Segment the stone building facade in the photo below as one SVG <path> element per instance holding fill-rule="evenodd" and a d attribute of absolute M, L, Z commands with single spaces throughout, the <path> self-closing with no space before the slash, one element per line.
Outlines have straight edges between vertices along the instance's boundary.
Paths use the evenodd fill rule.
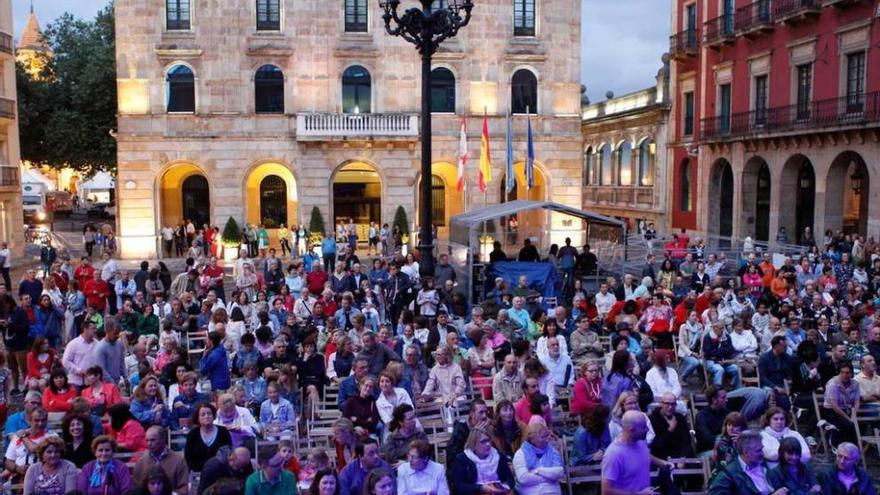
<path fill-rule="evenodd" d="M 204 0 L 116 1 L 119 108 L 118 151 L 118 224 L 123 257 L 155 256 L 158 229 L 186 218 L 222 227 L 230 216 L 243 223 L 308 224 L 311 210 L 317 205 L 329 227 L 335 221 L 350 218 L 362 226 L 371 221 L 390 224 L 399 205 L 415 223 L 420 160 L 419 139 L 420 78 L 418 53 L 402 40 L 386 35 L 377 1 L 326 2 L 315 0 L 230 0 L 218 3 Z M 488 0 L 477 3 L 470 25 L 444 44 L 434 58 L 433 125 L 433 205 L 442 238 L 450 215 L 503 200 L 506 113 L 512 112 L 517 177 L 523 179 L 526 138 L 525 105 L 531 114 L 537 162 L 536 186 L 528 191 L 518 179 L 517 196 L 581 206 L 580 51 L 580 1 L 534 1 Z M 485 194 L 477 192 L 476 179 L 483 114 L 488 116 L 494 180 Z M 468 151 L 467 188 L 463 194 L 455 189 L 461 118 L 467 118 Z M 537 227 L 564 220 L 535 214 Z"/>
<path fill-rule="evenodd" d="M 876 29 L 877 2 L 854 0 L 727 0 L 709 1 L 673 0 L 671 51 L 672 111 L 670 121 L 669 158 L 674 197 L 671 210 L 674 227 L 698 230 L 720 240 L 746 238 L 773 242 L 783 230 L 789 243 L 799 240 L 807 227 L 819 240 L 827 229 L 878 237 L 880 230 L 880 169 L 876 158 L 880 155 L 880 31 Z"/>
<path fill-rule="evenodd" d="M 17 111 L 17 101 L 15 63 L 15 46 L 13 40 L 12 0 L 0 0 L 0 241 L 8 242 L 13 256 L 18 257 L 24 254 L 25 243 L 24 239 L 21 185 L 19 168 L 20 158 L 20 150 Z M 35 19 L 32 12 L 30 22 Z"/>
<path fill-rule="evenodd" d="M 584 163 L 583 181 L 584 187 L 583 208 L 623 219 L 634 229 L 642 222 L 654 224 L 658 231 L 666 231 L 668 226 L 667 214 L 669 189 L 666 160 L 667 119 L 669 110 L 668 87 L 668 70 L 665 66 L 658 73 L 656 86 L 583 107 Z"/>

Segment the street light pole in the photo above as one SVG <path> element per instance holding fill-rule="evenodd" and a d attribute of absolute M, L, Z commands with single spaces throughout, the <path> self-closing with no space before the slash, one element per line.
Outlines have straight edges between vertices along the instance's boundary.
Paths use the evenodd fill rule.
<path fill-rule="evenodd" d="M 469 23 L 473 6 L 472 0 L 450 0 L 443 2 L 436 0 L 419 0 L 421 8 L 414 7 L 406 10 L 402 15 L 397 14 L 401 0 L 379 0 L 379 5 L 384 11 L 383 17 L 387 33 L 393 36 L 399 36 L 415 46 L 422 58 L 421 119 L 421 180 L 419 192 L 419 212 L 420 232 L 419 236 L 420 264 L 420 274 L 422 278 L 434 275 L 432 216 L 432 127 L 430 101 L 431 91 L 431 59 L 441 43 L 446 39 L 455 36 L 460 29 Z M 433 2 L 446 3 L 446 6 L 432 9 Z"/>

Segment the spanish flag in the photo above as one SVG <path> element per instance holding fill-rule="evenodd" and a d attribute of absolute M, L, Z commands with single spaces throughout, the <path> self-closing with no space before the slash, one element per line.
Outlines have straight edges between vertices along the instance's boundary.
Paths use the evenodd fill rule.
<path fill-rule="evenodd" d="M 492 180 L 492 171 L 491 167 L 489 145 L 488 122 L 486 115 L 484 114 L 481 142 L 481 148 L 479 170 L 478 185 L 481 192 L 486 192 L 488 187 L 487 186 Z"/>

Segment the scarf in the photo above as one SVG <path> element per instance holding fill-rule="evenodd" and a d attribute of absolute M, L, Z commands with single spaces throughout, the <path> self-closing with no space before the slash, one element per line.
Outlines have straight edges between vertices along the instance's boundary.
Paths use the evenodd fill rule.
<path fill-rule="evenodd" d="M 89 478 L 89 488 L 98 488 L 106 484 L 113 475 L 115 471 L 115 463 L 111 462 L 103 463 L 96 461 L 95 466 Z"/>
<path fill-rule="evenodd" d="M 485 484 L 500 481 L 497 472 L 500 456 L 495 448 L 491 448 L 489 456 L 485 459 L 480 458 L 470 449 L 466 449 L 464 453 L 468 459 L 472 461 L 476 465 L 477 477 L 477 484 Z"/>
<path fill-rule="evenodd" d="M 532 470 L 538 467 L 559 467 L 564 465 L 561 457 L 557 451 L 549 444 L 544 450 L 538 450 L 531 442 L 525 441 L 521 447 L 521 451 L 523 452 L 526 464 L 528 470 Z"/>

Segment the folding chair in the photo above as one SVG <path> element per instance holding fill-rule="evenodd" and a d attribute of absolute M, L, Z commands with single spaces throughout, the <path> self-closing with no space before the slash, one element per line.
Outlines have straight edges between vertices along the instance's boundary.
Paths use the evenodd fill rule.
<path fill-rule="evenodd" d="M 187 351 L 187 357 L 190 365 L 197 369 L 198 366 L 198 361 L 206 351 L 207 343 L 207 331 L 193 331 L 187 333 L 186 337 Z"/>
<path fill-rule="evenodd" d="M 681 495 L 699 495 L 705 493 L 708 478 L 707 474 L 708 464 L 708 459 L 690 458 L 670 458 L 668 460 L 676 465 L 676 468 L 672 470 L 673 481 L 677 477 L 699 477 L 700 481 L 699 490 L 695 491 L 681 491 Z"/>
<path fill-rule="evenodd" d="M 859 448 L 862 453 L 862 459 L 863 467 L 867 469 L 866 455 L 869 447 L 874 446 L 880 455 L 880 409 L 874 408 L 861 408 L 855 411 L 856 423 L 856 430 Z M 866 433 L 862 433 L 863 428 Z"/>
<path fill-rule="evenodd" d="M 823 420 L 821 404 L 824 403 L 824 394 L 818 394 L 814 392 L 812 395 L 813 399 L 814 412 L 816 416 L 816 422 Z M 820 427 L 819 429 L 821 447 L 825 456 L 830 451 L 828 441 L 826 437 L 825 428 Z"/>

